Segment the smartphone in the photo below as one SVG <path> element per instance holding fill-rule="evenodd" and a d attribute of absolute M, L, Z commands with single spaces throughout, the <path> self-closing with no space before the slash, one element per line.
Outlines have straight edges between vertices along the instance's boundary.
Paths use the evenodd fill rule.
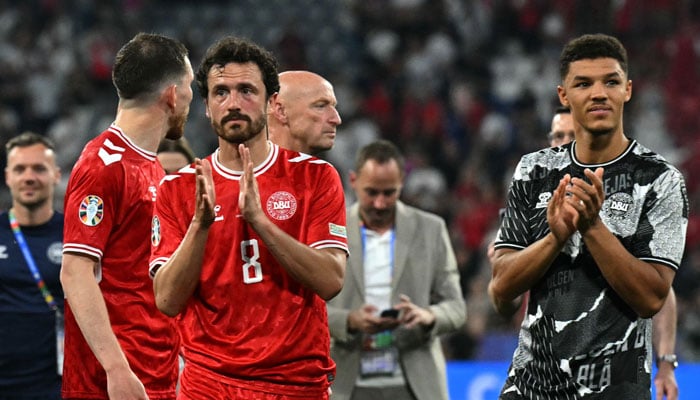
<path fill-rule="evenodd" d="M 394 319 L 398 318 L 399 314 L 399 310 L 395 309 L 385 309 L 380 313 L 380 317 L 387 318 L 394 318 Z"/>

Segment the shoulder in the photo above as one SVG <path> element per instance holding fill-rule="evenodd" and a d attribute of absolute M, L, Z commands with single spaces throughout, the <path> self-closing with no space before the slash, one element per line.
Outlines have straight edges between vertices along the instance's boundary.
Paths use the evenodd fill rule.
<path fill-rule="evenodd" d="M 541 176 L 552 170 L 563 168 L 571 163 L 571 143 L 561 147 L 551 148 L 545 148 L 522 156 L 514 174 L 514 179 L 519 180 L 530 180 L 534 175 Z"/>
<path fill-rule="evenodd" d="M 426 211 L 399 201 L 397 204 L 397 218 L 402 218 L 413 219 L 423 225 L 445 226 L 446 224 L 443 218 L 440 216 L 431 212 Z"/>
<path fill-rule="evenodd" d="M 108 174 L 110 177 L 115 174 L 119 174 L 123 169 L 122 163 L 126 149 L 120 139 L 107 129 L 98 136 L 87 143 L 80 155 L 73 170 L 73 175 L 101 175 Z"/>
<path fill-rule="evenodd" d="M 331 179 L 340 181 L 340 175 L 334 166 L 327 161 L 317 157 L 307 154 L 282 148 L 279 148 L 278 162 L 285 166 L 283 167 L 296 175 L 303 176 L 312 181 L 317 180 L 326 180 Z"/>
<path fill-rule="evenodd" d="M 631 152 L 634 158 L 633 162 L 639 167 L 635 168 L 641 178 L 646 177 L 647 180 L 655 180 L 659 178 L 666 180 L 684 181 L 682 174 L 678 168 L 673 165 L 661 155 L 649 149 L 640 143 L 635 141 Z"/>
<path fill-rule="evenodd" d="M 122 131 L 119 127 L 112 125 L 95 138 L 88 142 L 84 148 L 78 161 L 88 163 L 94 168 L 103 168 L 107 169 L 114 168 L 125 163 L 131 163 L 138 164 L 142 162 L 154 162 L 158 159 L 156 153 L 139 147 L 126 135 Z"/>
<path fill-rule="evenodd" d="M 190 182 L 194 182 L 196 175 L 196 171 L 193 165 L 189 165 L 184 167 L 173 173 L 165 175 L 159 182 L 159 186 L 173 186 L 182 185 L 186 184 Z"/>
<path fill-rule="evenodd" d="M 641 162 L 647 163 L 651 165 L 655 165 L 659 167 L 664 169 L 677 170 L 677 168 L 671 164 L 668 160 L 661 155 L 651 150 L 640 143 L 635 141 L 632 150 L 632 154 Z"/>

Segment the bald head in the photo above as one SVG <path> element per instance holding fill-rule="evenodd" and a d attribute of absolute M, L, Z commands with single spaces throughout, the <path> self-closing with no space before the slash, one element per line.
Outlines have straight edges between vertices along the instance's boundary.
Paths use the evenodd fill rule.
<path fill-rule="evenodd" d="M 301 152 L 314 155 L 332 148 L 336 133 L 336 128 L 342 121 L 336 109 L 337 102 L 332 84 L 319 75 L 308 71 L 287 71 L 279 74 L 280 89 L 278 95 L 271 98 L 268 116 L 268 121 L 270 132 L 270 139 L 282 147 Z"/>
<path fill-rule="evenodd" d="M 574 140 L 575 138 L 573 117 L 568 109 L 566 110 L 558 110 L 553 117 L 551 124 L 551 130 L 548 135 L 549 143 L 551 147 L 556 147 L 564 145 Z"/>

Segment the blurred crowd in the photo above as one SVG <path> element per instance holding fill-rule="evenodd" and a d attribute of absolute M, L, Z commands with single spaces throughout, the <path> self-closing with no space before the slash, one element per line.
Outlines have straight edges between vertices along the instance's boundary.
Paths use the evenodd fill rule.
<path fill-rule="evenodd" d="M 520 155 L 545 147 L 551 116 L 558 103 L 555 86 L 559 83 L 558 55 L 564 43 L 576 34 L 600 32 L 616 35 L 629 51 L 633 96 L 625 111 L 625 132 L 678 166 L 685 175 L 691 207 L 685 258 L 673 284 L 679 300 L 677 351 L 682 361 L 700 361 L 700 175 L 689 172 L 700 169 L 700 76 L 700 3 L 690 0 L 298 0 L 242 1 L 110 0 L 29 0 L 20 2 L 0 0 L 0 144 L 26 129 L 47 135 L 57 143 L 58 161 L 65 181 L 83 145 L 110 124 L 117 100 L 111 85 L 111 67 L 116 50 L 138 31 L 165 33 L 185 42 L 195 65 L 208 45 L 225 33 L 248 37 L 274 51 L 283 69 L 306 69 L 319 73 L 334 84 L 343 123 L 339 128 L 335 148 L 324 155 L 346 179 L 358 148 L 379 137 L 398 144 L 407 158 L 408 173 L 402 197 L 406 202 L 442 215 L 448 223 L 460 267 L 469 318 L 463 332 L 444 338 L 446 354 L 453 359 L 509 360 L 515 347 L 519 315 L 509 320 L 494 314 L 485 291 L 491 272 L 484 253 L 493 236 L 512 171 Z M 185 134 L 198 157 L 209 154 L 216 145 L 200 100 L 195 96 Z M 9 206 L 7 188 L 0 185 L 0 209 Z M 62 208 L 60 195 L 56 207 Z"/>

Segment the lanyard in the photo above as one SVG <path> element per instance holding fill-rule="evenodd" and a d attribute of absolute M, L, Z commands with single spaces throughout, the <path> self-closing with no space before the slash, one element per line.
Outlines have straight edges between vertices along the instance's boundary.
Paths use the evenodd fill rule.
<path fill-rule="evenodd" d="M 393 227 L 390 232 L 390 245 L 389 243 L 390 250 L 389 255 L 390 277 L 394 278 L 393 277 L 394 263 L 394 254 L 395 248 L 394 250 L 395 240 L 395 230 Z M 366 229 L 363 223 L 360 227 L 361 233 L 361 237 L 363 252 L 363 256 L 366 256 L 367 245 L 366 240 L 367 242 L 366 235 Z"/>
<path fill-rule="evenodd" d="M 12 210 L 8 211 L 10 225 L 18 245 L 22 251 L 28 267 L 36 283 L 48 306 L 54 311 L 60 313 L 60 312 L 54 298 L 50 292 L 41 275 L 35 263 L 18 223 Z"/>

